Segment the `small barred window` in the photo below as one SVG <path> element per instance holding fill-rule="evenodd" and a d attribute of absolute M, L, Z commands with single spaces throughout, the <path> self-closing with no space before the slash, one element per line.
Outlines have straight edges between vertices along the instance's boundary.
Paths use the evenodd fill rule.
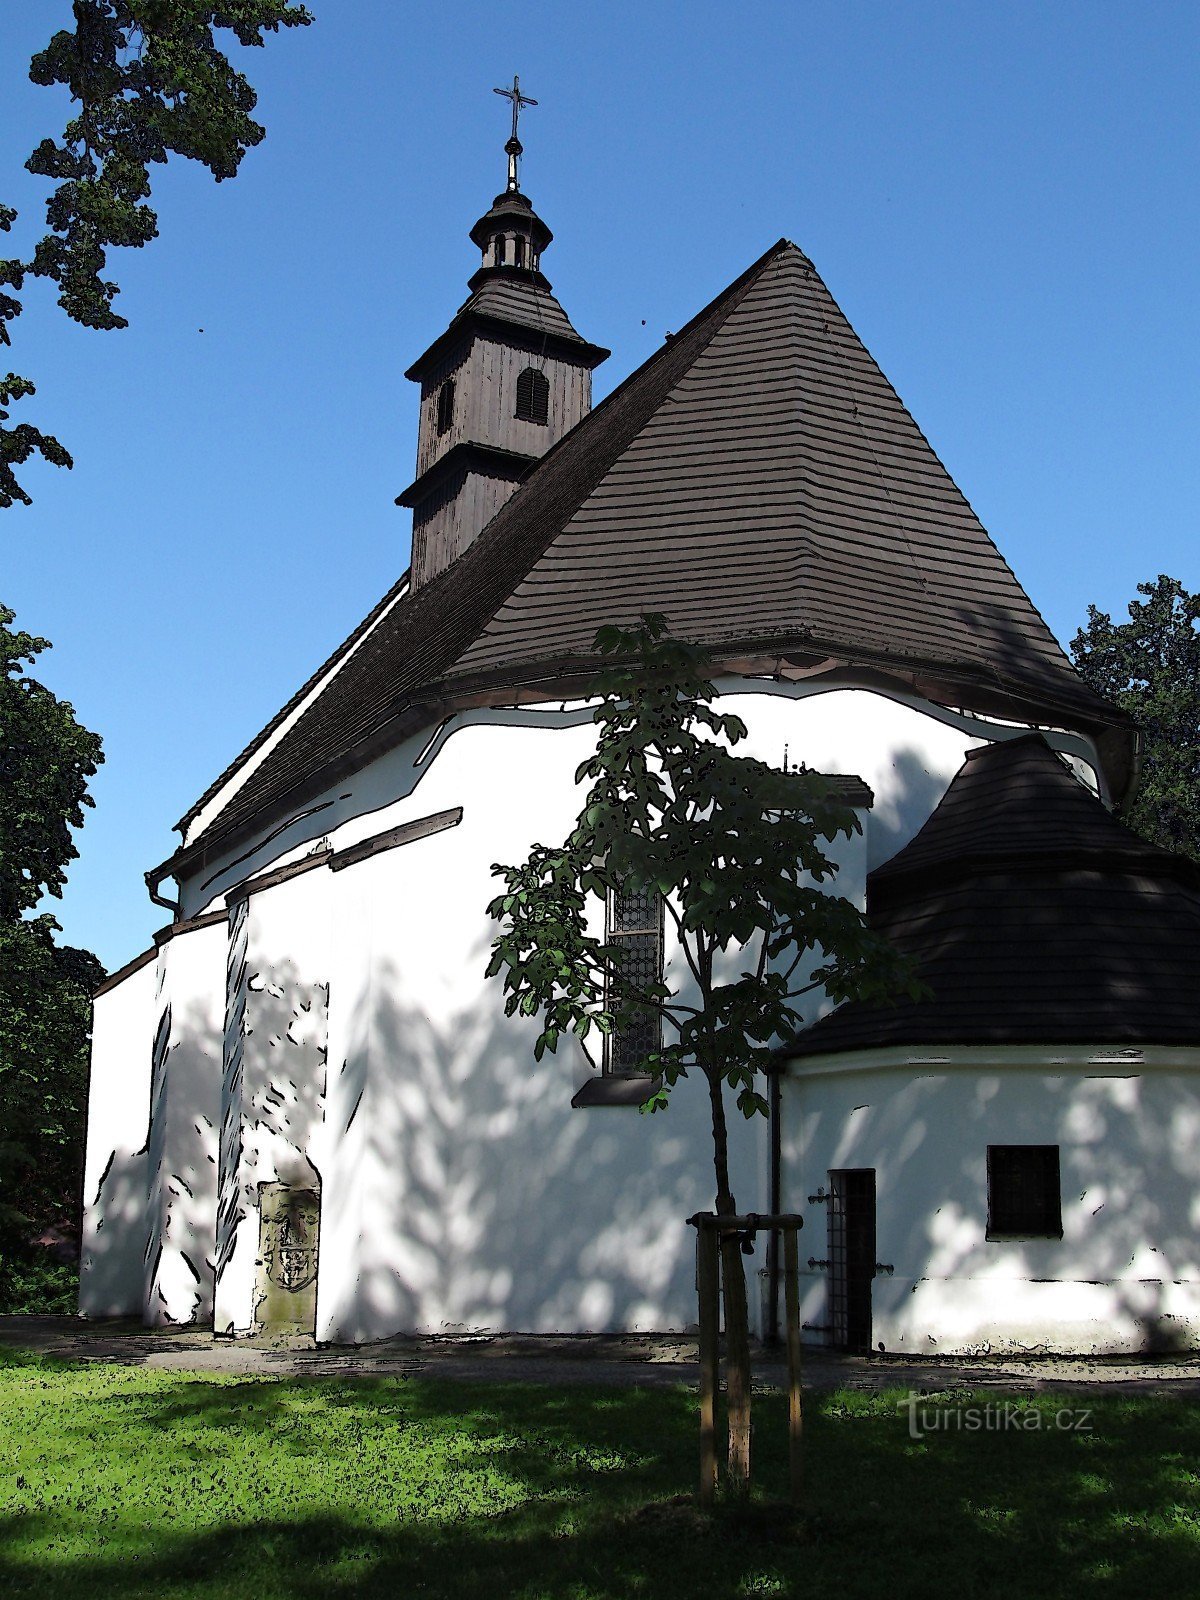
<path fill-rule="evenodd" d="M 442 385 L 438 393 L 436 408 L 436 427 L 438 435 L 444 435 L 450 428 L 453 421 L 455 386 L 453 379 L 447 379 Z"/>
<path fill-rule="evenodd" d="M 516 418 L 540 424 L 546 424 L 548 420 L 549 400 L 549 384 L 544 374 L 531 367 L 523 370 L 518 376 L 516 390 Z"/>
<path fill-rule="evenodd" d="M 987 1238 L 1020 1237 L 1062 1238 L 1059 1149 L 1058 1145 L 988 1145 L 987 1153 L 988 1209 Z"/>
<path fill-rule="evenodd" d="M 606 921 L 606 939 L 621 946 L 622 954 L 607 997 L 610 1007 L 619 1004 L 622 977 L 636 990 L 661 981 L 663 968 L 663 907 L 661 895 L 654 888 L 631 888 L 609 891 Z M 654 1010 L 641 1007 L 631 1019 L 606 1037 L 605 1071 L 613 1076 L 635 1073 L 648 1055 L 658 1050 L 661 1044 L 661 1016 Z"/>

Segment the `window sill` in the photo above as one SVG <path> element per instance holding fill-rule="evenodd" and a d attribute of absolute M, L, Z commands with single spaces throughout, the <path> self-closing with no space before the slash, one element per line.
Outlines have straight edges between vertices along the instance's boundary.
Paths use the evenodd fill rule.
<path fill-rule="evenodd" d="M 985 1236 L 986 1242 L 1062 1241 L 1064 1235 L 1061 1229 L 1055 1232 L 1044 1232 L 986 1231 Z"/>
<path fill-rule="evenodd" d="M 660 1080 L 647 1075 L 619 1075 L 599 1074 L 586 1081 L 573 1097 L 571 1103 L 573 1109 L 593 1106 L 640 1106 L 657 1087 Z"/>

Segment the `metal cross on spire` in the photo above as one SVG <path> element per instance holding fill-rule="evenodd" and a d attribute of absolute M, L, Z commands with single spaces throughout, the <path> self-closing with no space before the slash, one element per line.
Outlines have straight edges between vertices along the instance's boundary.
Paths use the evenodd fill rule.
<path fill-rule="evenodd" d="M 512 192 L 518 191 L 517 163 L 523 149 L 518 136 L 518 122 L 520 111 L 527 106 L 534 106 L 538 104 L 536 100 L 521 93 L 519 85 L 519 77 L 515 74 L 512 88 L 495 88 L 493 92 L 509 99 L 512 106 L 512 133 L 504 148 L 508 156 L 508 170 L 507 191 Z"/>

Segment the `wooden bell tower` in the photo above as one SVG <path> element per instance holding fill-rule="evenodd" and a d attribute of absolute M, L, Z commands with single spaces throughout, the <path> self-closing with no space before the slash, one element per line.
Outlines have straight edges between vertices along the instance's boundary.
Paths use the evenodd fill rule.
<path fill-rule="evenodd" d="M 469 281 L 470 296 L 441 335 L 405 373 L 422 386 L 416 477 L 396 502 L 413 510 L 411 585 L 416 590 L 451 565 L 491 520 L 536 462 L 591 410 L 591 372 L 610 352 L 583 339 L 574 329 L 541 270 L 541 256 L 554 236 L 519 189 L 517 120 L 522 107 L 537 103 L 522 95 L 515 77 L 512 89 L 496 90 L 512 100 L 512 134 L 505 147 L 508 160 L 508 186 L 471 230 L 470 237 L 481 253 L 481 264 Z"/>

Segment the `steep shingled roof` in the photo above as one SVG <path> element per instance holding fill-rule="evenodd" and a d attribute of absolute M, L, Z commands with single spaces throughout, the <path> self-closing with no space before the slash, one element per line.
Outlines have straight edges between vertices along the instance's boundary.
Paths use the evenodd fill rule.
<path fill-rule="evenodd" d="M 930 819 L 910 844 L 867 878 L 870 924 L 914 960 L 933 997 L 883 1008 L 846 1004 L 798 1035 L 787 1053 L 807 1057 L 861 1049 L 959 1044 L 1200 1044 L 1200 867 L 1148 844 L 1117 822 L 1036 734 L 973 750 Z"/>
<path fill-rule="evenodd" d="M 674 631 L 721 650 L 759 649 L 835 658 L 939 686 L 960 704 L 1096 730 L 1125 720 L 1082 684 L 969 506 L 800 249 L 781 240 L 553 448 L 464 555 L 436 579 L 399 602 L 209 824 L 200 844 L 268 815 L 345 752 L 366 745 L 417 700 L 541 680 L 591 665 L 591 639 L 599 625 L 662 610 Z M 231 768 L 184 819 L 218 793 Z"/>

